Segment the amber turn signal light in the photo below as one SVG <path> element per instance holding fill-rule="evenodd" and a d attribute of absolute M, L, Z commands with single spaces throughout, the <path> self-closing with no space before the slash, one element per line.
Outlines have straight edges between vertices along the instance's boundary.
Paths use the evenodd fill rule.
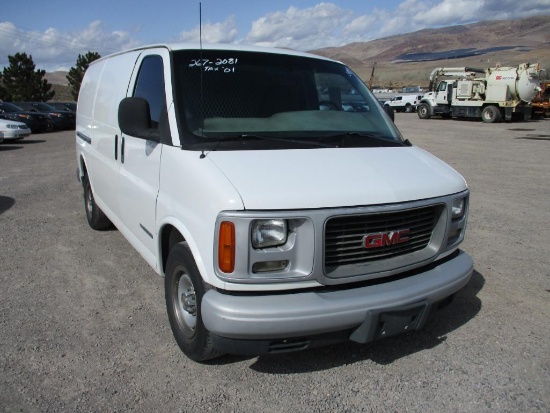
<path fill-rule="evenodd" d="M 233 273 L 235 266 L 235 225 L 231 222 L 225 221 L 220 224 L 219 235 L 218 258 L 218 263 L 220 271 L 227 273 Z"/>

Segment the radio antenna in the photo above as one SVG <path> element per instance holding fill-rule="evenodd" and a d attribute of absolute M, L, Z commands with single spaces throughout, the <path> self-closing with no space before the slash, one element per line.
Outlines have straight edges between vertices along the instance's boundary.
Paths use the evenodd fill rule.
<path fill-rule="evenodd" d="M 203 56 L 202 51 L 203 51 L 202 42 L 202 2 L 199 2 L 199 36 L 200 54 L 200 58 L 201 66 L 199 67 L 200 73 L 200 122 L 201 136 L 201 140 L 204 145 L 204 113 L 203 92 L 203 73 L 204 71 L 202 65 L 203 60 Z M 203 148 L 199 159 L 204 159 L 206 156 L 204 152 L 204 148 Z"/>

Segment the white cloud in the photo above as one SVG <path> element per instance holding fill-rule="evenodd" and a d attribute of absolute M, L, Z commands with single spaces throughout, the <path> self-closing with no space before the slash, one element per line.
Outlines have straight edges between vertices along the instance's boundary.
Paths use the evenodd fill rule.
<path fill-rule="evenodd" d="M 238 30 L 234 16 L 230 16 L 224 21 L 220 23 L 212 23 L 208 22 L 202 25 L 202 41 L 206 43 L 232 43 L 236 41 L 238 34 Z M 198 43 L 200 40 L 200 33 L 201 29 L 198 26 L 190 31 L 181 32 L 178 38 L 178 41 L 185 42 L 191 42 Z"/>
<path fill-rule="evenodd" d="M 301 50 L 341 44 L 340 32 L 345 24 L 352 19 L 353 15 L 352 11 L 344 10 L 331 3 L 320 3 L 313 7 L 304 9 L 291 7 L 285 11 L 272 12 L 252 22 L 252 28 L 243 42 L 268 46 L 290 47 Z"/>
<path fill-rule="evenodd" d="M 370 15 L 363 15 L 355 18 L 344 27 L 343 33 L 347 36 L 361 36 L 366 33 L 370 32 L 371 28 L 375 25 L 378 19 L 375 14 Z"/>
<path fill-rule="evenodd" d="M 419 24 L 431 26 L 440 26 L 473 21 L 483 19 L 483 16 L 488 14 L 483 12 L 487 9 L 487 1 L 479 0 L 444 0 L 439 3 L 425 9 L 419 12 L 414 16 L 414 20 Z"/>
<path fill-rule="evenodd" d="M 78 54 L 84 54 L 89 51 L 94 51 L 104 55 L 137 46 L 138 42 L 132 39 L 128 32 L 120 31 L 107 31 L 101 21 L 94 21 L 82 30 L 73 32 L 62 32 L 54 28 L 49 28 L 42 32 L 23 30 L 8 22 L 0 23 L 0 66 L 5 66 L 9 64 L 7 56 L 20 52 L 32 56 L 37 69 L 44 69 L 48 71 L 61 70 L 67 70 L 76 63 Z"/>

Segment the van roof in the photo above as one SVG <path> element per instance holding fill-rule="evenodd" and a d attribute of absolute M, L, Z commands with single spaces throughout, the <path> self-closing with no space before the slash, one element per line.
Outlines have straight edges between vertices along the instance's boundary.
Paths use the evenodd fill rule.
<path fill-rule="evenodd" d="M 143 46 L 130 49 L 108 55 L 101 58 L 93 62 L 92 63 L 114 56 L 134 51 L 144 50 L 156 48 L 165 48 L 170 51 L 187 50 L 197 50 L 201 49 L 206 50 L 246 51 L 250 52 L 267 53 L 315 58 L 335 62 L 335 60 L 319 55 L 288 49 L 267 47 L 235 44 L 202 44 L 202 46 L 198 43 L 163 43 Z"/>

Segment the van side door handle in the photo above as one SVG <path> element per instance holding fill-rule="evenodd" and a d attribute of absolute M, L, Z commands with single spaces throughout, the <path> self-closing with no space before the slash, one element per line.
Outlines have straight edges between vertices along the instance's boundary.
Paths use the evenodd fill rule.
<path fill-rule="evenodd" d="M 115 135 L 115 143 L 114 147 L 115 155 L 115 160 L 118 160 L 118 135 Z"/>
<path fill-rule="evenodd" d="M 124 155 L 125 143 L 125 139 L 123 135 L 121 138 L 121 163 L 124 163 Z"/>

